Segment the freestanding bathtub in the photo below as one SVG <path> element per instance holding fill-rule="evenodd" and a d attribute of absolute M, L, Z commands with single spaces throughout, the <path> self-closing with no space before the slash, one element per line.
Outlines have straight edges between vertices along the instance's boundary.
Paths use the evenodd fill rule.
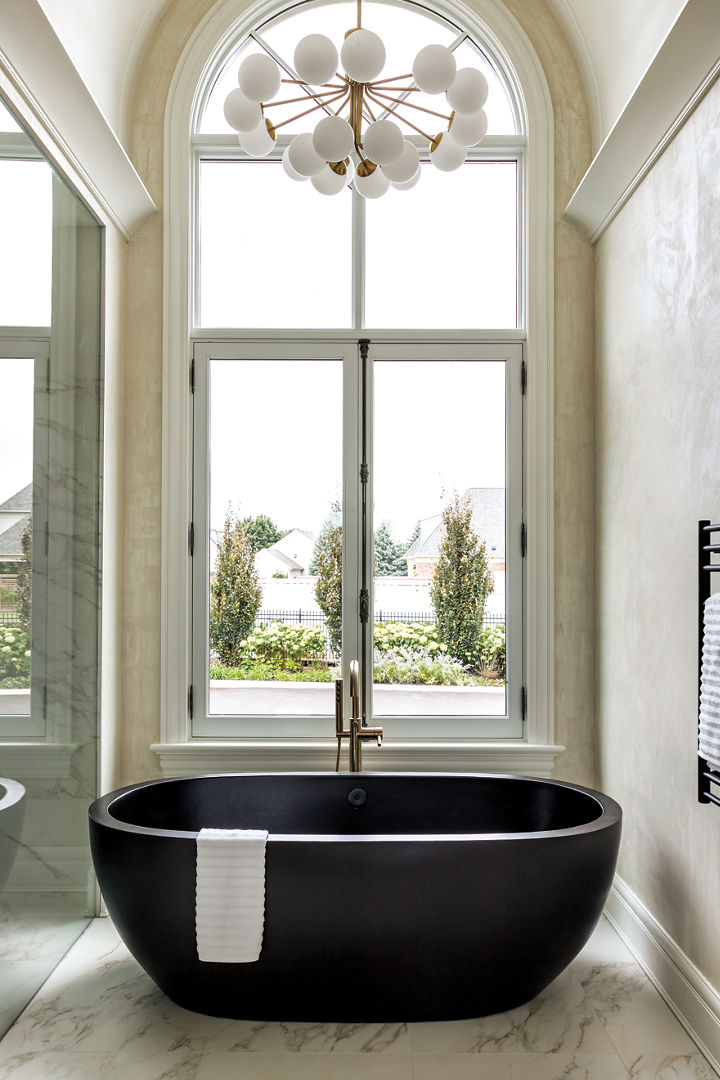
<path fill-rule="evenodd" d="M 4 887 L 8 878 L 18 850 L 24 817 L 26 788 L 19 782 L 11 779 L 0 777 L 0 893 Z"/>
<path fill-rule="evenodd" d="M 388 773 L 288 773 L 216 775 L 154 781 L 116 791 L 97 800 L 90 808 L 91 848 L 106 906 L 129 950 L 166 994 L 184 1008 L 217 1016 L 250 1019 L 366 1022 L 440 1020 L 479 1016 L 514 1008 L 538 994 L 567 966 L 586 942 L 600 916 L 612 881 L 621 830 L 621 808 L 601 793 L 563 783 L 515 776 Z M 252 963 L 207 963 L 197 959 L 195 932 L 196 835 L 201 827 L 267 829 L 265 928 L 260 959 Z"/>

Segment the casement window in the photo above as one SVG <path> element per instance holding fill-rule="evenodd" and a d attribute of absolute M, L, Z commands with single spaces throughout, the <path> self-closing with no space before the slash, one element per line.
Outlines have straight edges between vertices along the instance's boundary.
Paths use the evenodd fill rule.
<path fill-rule="evenodd" d="M 488 133 L 455 174 L 440 173 L 427 159 L 427 142 L 413 135 L 421 154 L 421 179 L 415 188 L 368 201 L 350 188 L 330 198 L 288 178 L 280 160 L 292 136 L 308 127 L 304 117 L 283 125 L 271 154 L 259 160 L 248 157 L 222 115 L 243 56 L 265 51 L 292 75 L 293 45 L 306 34 L 320 31 L 340 41 L 354 17 L 354 4 L 296 4 L 254 25 L 230 26 L 203 66 L 199 88 L 178 90 L 168 115 L 171 223 L 165 248 L 169 297 L 185 295 L 187 315 L 178 318 L 169 301 L 166 317 L 165 608 L 163 742 L 154 749 L 212 740 L 258 743 L 332 739 L 335 677 L 360 660 L 363 716 L 398 741 L 551 742 L 550 579 L 531 573 L 548 571 L 550 469 L 547 369 L 550 328 L 548 266 L 547 137 L 540 129 L 532 147 L 527 132 L 534 115 L 548 121 L 545 96 L 529 110 L 518 77 L 496 35 L 462 25 L 449 6 L 367 2 L 362 19 L 386 40 L 393 70 L 408 71 L 421 44 L 442 43 L 454 51 L 459 66 L 480 67 L 488 81 Z M 213 600 L 223 528 L 232 519 L 268 517 L 286 536 L 254 558 L 262 591 L 253 629 L 264 634 L 271 623 L 323 628 L 326 648 L 301 657 L 298 680 L 263 678 L 262 663 L 230 680 L 217 678 L 223 662 L 212 639 Z M 452 502 L 470 509 L 472 533 L 482 541 L 492 585 L 485 602 L 485 627 L 505 633 L 504 677 L 497 678 L 454 643 L 441 640 L 432 592 Z M 341 545 L 341 607 L 334 615 L 317 599 L 317 554 L 330 527 Z M 192 106 L 190 170 L 173 176 L 184 101 Z M 406 673 L 415 651 L 447 671 L 424 682 Z M 188 552 L 177 550 L 178 511 L 187 508 Z M 388 542 L 398 560 L 390 570 L 377 564 Z M 315 682 L 303 675 L 316 661 L 328 674 Z M 184 372 L 176 359 L 183 332 L 188 342 Z M 189 213 L 171 213 L 184 196 Z M 528 213 L 533 176 L 535 210 Z M 528 64 L 527 83 L 538 76 Z"/>

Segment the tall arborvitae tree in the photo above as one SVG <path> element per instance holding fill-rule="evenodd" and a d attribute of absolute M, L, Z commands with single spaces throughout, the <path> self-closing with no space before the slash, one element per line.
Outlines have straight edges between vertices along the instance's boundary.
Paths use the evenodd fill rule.
<path fill-rule="evenodd" d="M 407 564 L 403 558 L 406 548 L 401 544 L 396 543 L 393 539 L 387 522 L 383 521 L 375 532 L 374 542 L 375 560 L 375 576 L 407 576 Z"/>
<path fill-rule="evenodd" d="M 493 588 L 493 581 L 487 558 L 485 542 L 472 529 L 472 507 L 469 499 L 461 500 L 457 494 L 443 511 L 442 518 L 445 534 L 440 546 L 439 557 L 431 587 L 431 599 L 435 610 L 438 638 L 448 645 L 450 653 L 464 664 L 475 667 L 480 660 L 480 637 L 483 626 L 485 603 Z"/>
<path fill-rule="evenodd" d="M 219 539 L 214 579 L 210 587 L 210 644 L 224 665 L 231 666 L 238 663 L 241 655 L 240 644 L 252 630 L 262 597 L 262 592 L 254 562 L 254 549 L 245 532 L 241 522 L 229 510 Z"/>
<path fill-rule="evenodd" d="M 315 595 L 318 603 L 324 614 L 331 648 L 334 653 L 339 655 L 342 643 L 342 527 L 339 514 L 340 509 L 337 504 L 333 504 L 331 514 L 324 524 L 317 538 L 310 566 L 310 573 L 316 575 Z"/>
<path fill-rule="evenodd" d="M 15 595 L 16 605 L 22 628 L 29 634 L 31 629 L 31 611 L 32 603 L 31 599 L 32 577 L 32 518 L 30 518 L 22 534 L 20 543 L 23 560 L 18 569 Z"/>

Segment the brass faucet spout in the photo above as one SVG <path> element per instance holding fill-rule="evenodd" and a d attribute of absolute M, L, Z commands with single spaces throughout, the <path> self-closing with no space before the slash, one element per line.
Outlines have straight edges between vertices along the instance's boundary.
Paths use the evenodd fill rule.
<path fill-rule="evenodd" d="M 359 671 L 358 661 L 354 660 L 350 662 L 350 691 L 351 713 L 348 730 L 344 728 L 343 707 L 343 680 L 336 680 L 335 695 L 335 715 L 338 746 L 336 765 L 336 771 L 339 771 L 342 738 L 347 738 L 349 742 L 349 770 L 355 772 L 362 771 L 362 742 L 371 739 L 375 739 L 379 748 L 382 744 L 383 729 L 379 727 L 369 727 L 363 723 L 360 710 Z"/>

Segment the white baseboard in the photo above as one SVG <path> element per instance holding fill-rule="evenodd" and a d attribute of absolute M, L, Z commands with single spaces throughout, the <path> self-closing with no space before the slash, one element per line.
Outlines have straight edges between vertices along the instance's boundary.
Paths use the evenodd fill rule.
<path fill-rule="evenodd" d="M 606 906 L 606 915 L 635 956 L 669 1006 L 716 1071 L 720 1073 L 720 994 L 711 984 L 621 878 L 617 875 Z"/>

